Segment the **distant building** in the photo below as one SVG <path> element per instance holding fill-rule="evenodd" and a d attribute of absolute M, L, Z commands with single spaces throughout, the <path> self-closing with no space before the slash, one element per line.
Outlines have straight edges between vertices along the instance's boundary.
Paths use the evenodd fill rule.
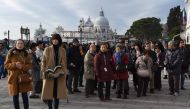
<path fill-rule="evenodd" d="M 187 20 L 186 31 L 185 35 L 184 35 L 186 40 L 186 44 L 190 44 L 190 0 L 185 0 L 186 4 L 187 8 L 186 6 L 187 14 Z"/>
<path fill-rule="evenodd" d="M 114 43 L 115 41 L 115 37 L 113 37 L 117 34 L 111 30 L 108 19 L 104 16 L 104 14 L 103 10 L 101 10 L 98 17 L 96 18 L 94 22 L 92 21 L 90 17 L 86 20 L 88 21 L 84 21 L 84 19 L 82 19 L 83 24 L 82 35 L 82 43 L 88 43 L 93 42 L 97 43 L 106 41 L 109 42 Z M 81 35 L 78 31 L 64 31 L 63 34 L 63 41 L 67 42 L 71 42 L 73 38 L 78 38 L 80 41 Z"/>
<path fill-rule="evenodd" d="M 34 41 L 38 41 L 41 40 L 39 41 L 49 42 L 51 38 L 46 35 L 46 29 L 44 29 L 42 28 L 42 24 L 40 24 L 39 28 L 35 30 L 34 37 Z"/>

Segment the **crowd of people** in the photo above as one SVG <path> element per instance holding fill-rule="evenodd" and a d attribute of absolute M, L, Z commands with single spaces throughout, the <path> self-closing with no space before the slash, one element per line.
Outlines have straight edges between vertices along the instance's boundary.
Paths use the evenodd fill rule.
<path fill-rule="evenodd" d="M 28 93 L 30 98 L 41 98 L 48 107 L 50 109 L 58 109 L 60 99 L 68 99 L 68 94 L 82 93 L 79 87 L 85 87 L 85 97 L 88 98 L 96 95 L 95 91 L 97 90 L 100 101 L 110 101 L 113 96 L 109 95 L 112 87 L 116 92 L 116 97 L 126 99 L 129 94 L 129 74 L 133 74 L 133 84 L 137 97 L 147 96 L 147 92 L 155 93 L 155 90 L 160 91 L 162 90 L 162 80 L 161 73 L 164 68 L 168 73 L 169 95 L 179 96 L 181 90 L 186 90 L 184 83 L 185 81 L 185 74 L 188 73 L 190 61 L 188 57 L 190 50 L 188 46 L 186 46 L 184 40 L 173 40 L 168 42 L 167 46 L 164 45 L 159 41 L 136 42 L 130 45 L 126 45 L 125 40 L 120 40 L 116 45 L 112 47 L 106 42 L 96 45 L 92 43 L 84 45 L 80 44 L 77 38 L 73 39 L 72 43 L 63 43 L 59 34 L 52 34 L 51 40 L 49 45 L 46 47 L 42 41 L 37 41 L 36 43 L 32 43 L 27 47 L 22 39 L 15 40 L 15 46 L 9 49 L 2 43 L 0 43 L 0 78 L 8 77 L 8 87 L 9 95 L 13 97 L 14 109 L 20 109 L 19 102 L 19 92 L 22 96 L 24 109 L 29 109 Z M 24 74 L 28 74 L 32 77 L 32 81 L 26 82 L 20 76 Z"/>

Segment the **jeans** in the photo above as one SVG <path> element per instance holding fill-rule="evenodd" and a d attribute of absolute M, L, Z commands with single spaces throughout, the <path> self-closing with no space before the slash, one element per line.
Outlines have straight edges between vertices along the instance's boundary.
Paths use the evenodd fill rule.
<path fill-rule="evenodd" d="M 0 78 L 1 76 L 5 77 L 6 75 L 4 67 L 4 64 L 0 65 Z"/>
<path fill-rule="evenodd" d="M 73 90 L 77 90 L 78 88 L 78 83 L 79 79 L 78 81 L 79 74 L 80 73 L 76 72 L 80 70 L 69 70 L 68 80 L 67 85 L 69 91 L 72 91 L 72 83 L 73 85 Z M 74 78 L 74 82 L 73 84 L 73 80 Z"/>
<path fill-rule="evenodd" d="M 24 109 L 29 109 L 29 104 L 28 97 L 27 93 L 22 93 L 22 97 L 23 101 Z M 19 102 L 19 93 L 18 95 L 14 95 L 13 97 L 13 101 L 14 107 L 16 109 L 20 109 Z"/>

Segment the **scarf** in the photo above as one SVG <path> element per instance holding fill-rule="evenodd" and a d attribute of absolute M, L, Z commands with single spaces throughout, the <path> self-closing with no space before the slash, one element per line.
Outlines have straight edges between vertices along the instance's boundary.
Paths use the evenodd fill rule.
<path fill-rule="evenodd" d="M 121 62 L 121 52 L 116 53 L 113 55 L 115 55 L 116 63 L 116 64 L 120 64 Z"/>
<path fill-rule="evenodd" d="M 55 55 L 54 56 L 55 61 L 55 65 L 56 67 L 59 63 L 58 64 L 59 56 L 59 45 L 53 45 Z"/>

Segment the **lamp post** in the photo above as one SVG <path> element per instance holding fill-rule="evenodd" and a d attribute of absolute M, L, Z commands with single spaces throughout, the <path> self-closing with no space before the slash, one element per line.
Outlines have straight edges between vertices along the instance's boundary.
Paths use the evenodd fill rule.
<path fill-rule="evenodd" d="M 28 41 L 30 41 L 30 29 L 27 28 L 29 27 L 26 27 L 25 34 L 27 38 Z"/>
<path fill-rule="evenodd" d="M 21 35 L 21 39 L 23 39 L 23 29 L 21 25 L 20 31 Z"/>
<path fill-rule="evenodd" d="M 116 44 L 116 39 L 117 41 L 116 37 L 117 33 L 115 28 L 114 34 L 115 42 L 115 46 Z"/>
<path fill-rule="evenodd" d="M 10 31 L 8 29 L 7 33 L 5 30 L 4 34 L 5 38 L 7 35 L 8 42 L 7 43 L 9 46 L 10 36 Z"/>
<path fill-rule="evenodd" d="M 30 41 L 30 29 L 28 27 L 24 28 L 21 26 L 20 32 L 21 34 L 21 39 L 23 39 L 23 34 L 26 35 L 26 40 Z"/>
<path fill-rule="evenodd" d="M 82 18 L 80 21 L 80 25 L 78 27 L 78 31 L 80 34 L 80 42 L 82 45 L 82 35 L 84 28 L 84 20 Z"/>

